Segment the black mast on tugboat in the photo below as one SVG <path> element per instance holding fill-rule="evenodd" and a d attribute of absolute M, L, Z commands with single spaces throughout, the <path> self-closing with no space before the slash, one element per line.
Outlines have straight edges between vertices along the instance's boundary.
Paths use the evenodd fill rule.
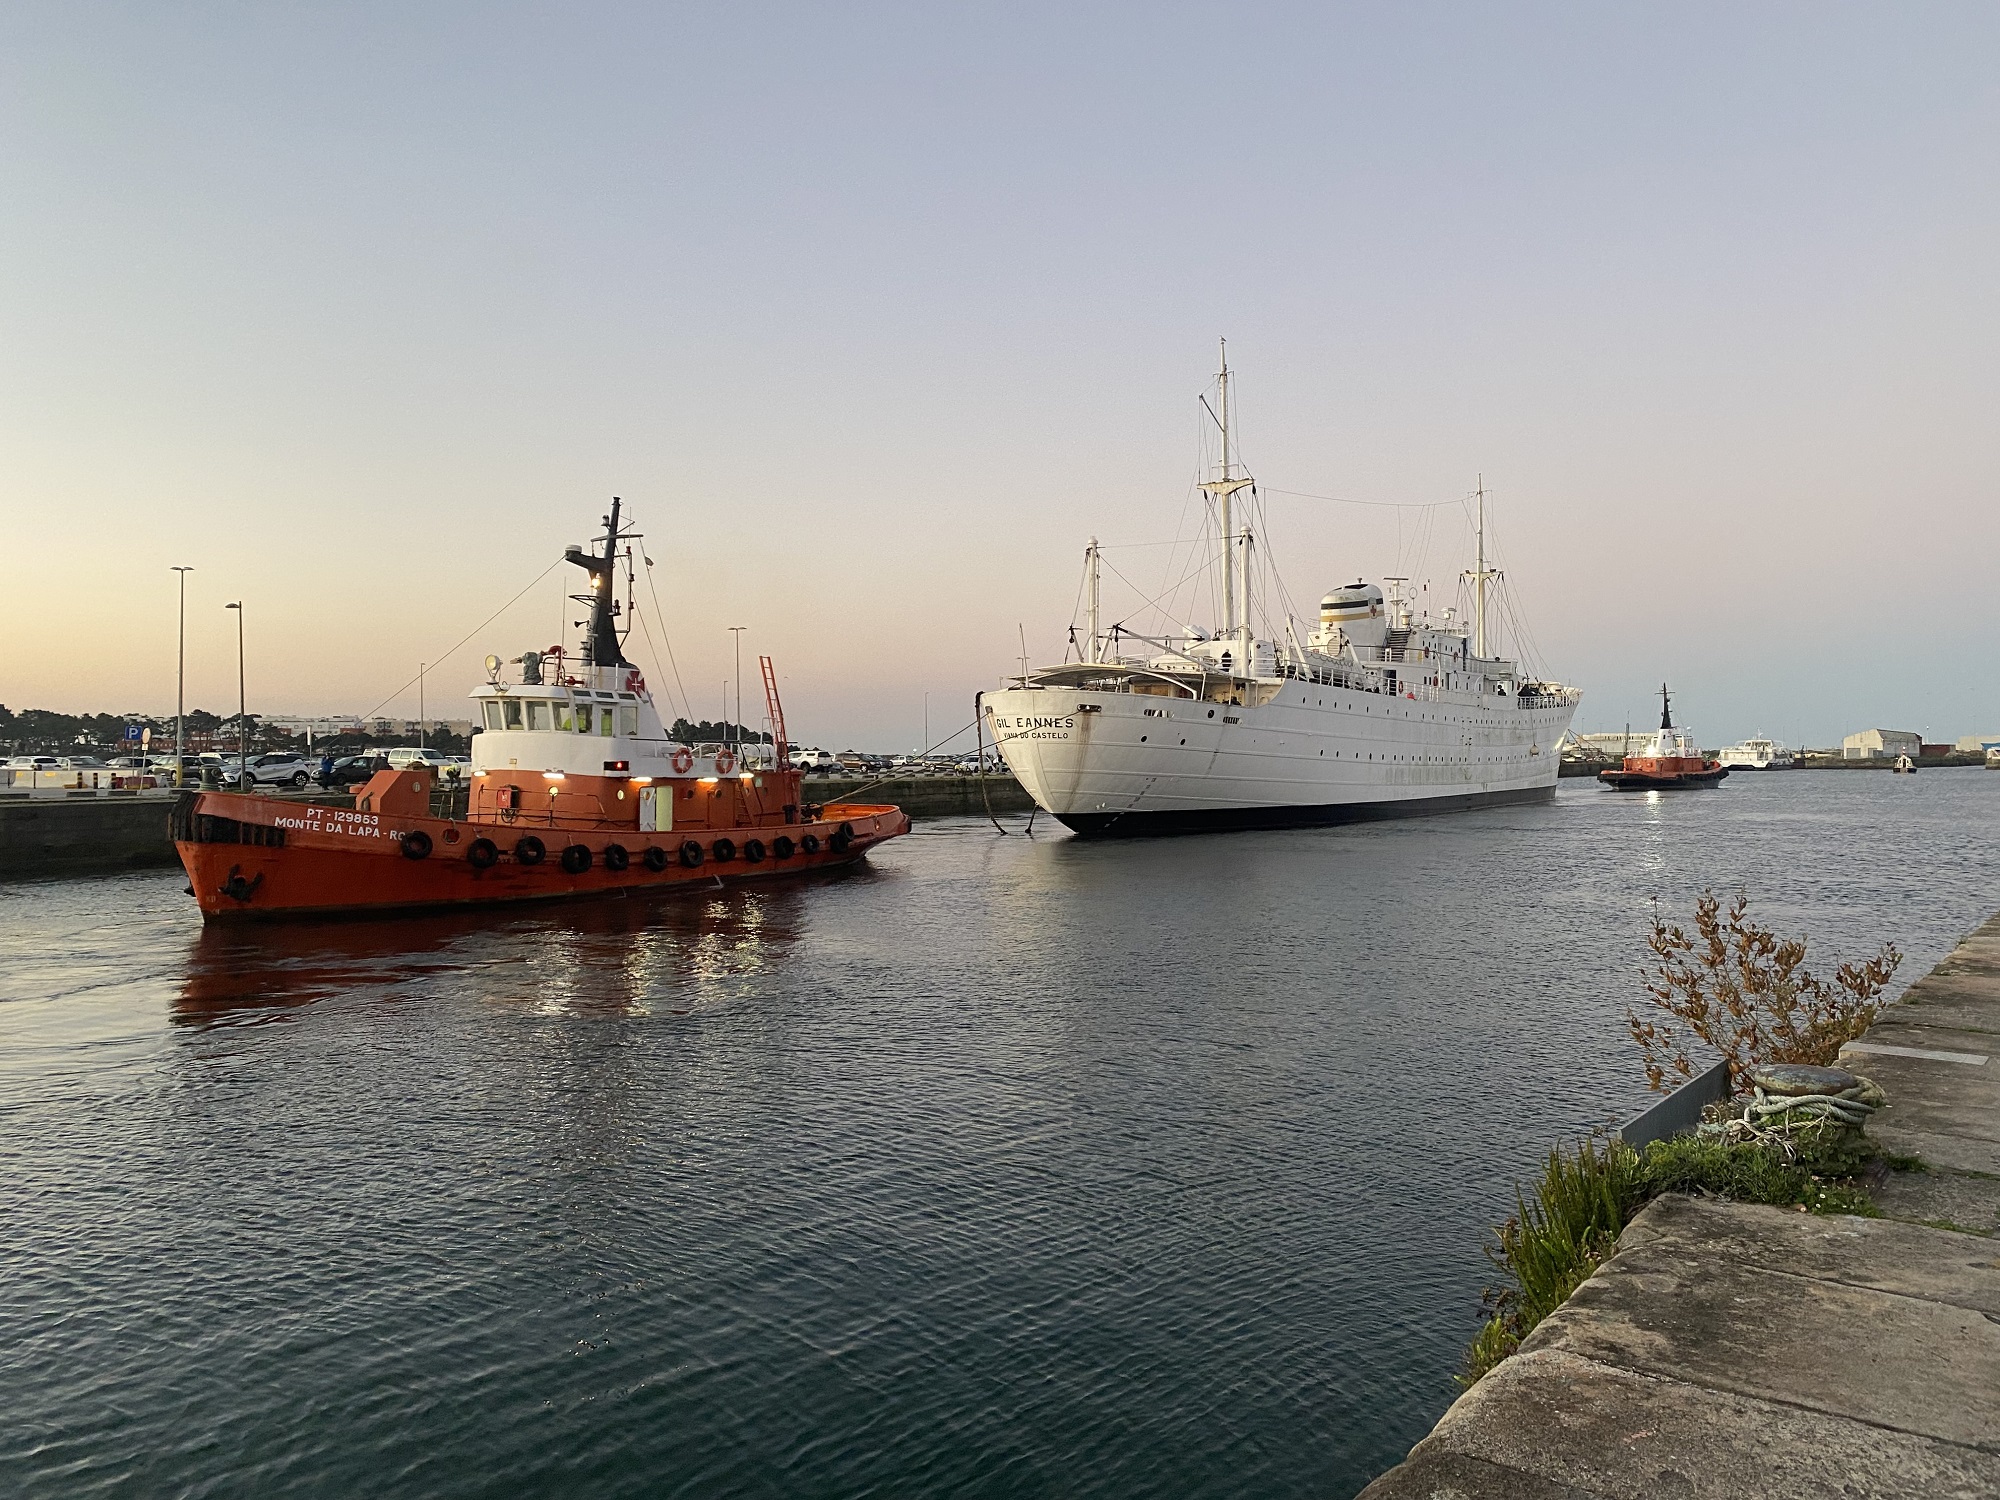
<path fill-rule="evenodd" d="M 619 530 L 620 497 L 614 497 L 610 513 L 605 519 L 604 551 L 601 558 L 574 544 L 566 549 L 565 560 L 584 569 L 591 577 L 591 593 L 571 597 L 592 607 L 584 651 L 584 664 L 605 667 L 634 666 L 623 654 L 616 621 L 621 611 L 616 599 L 616 555 L 619 542 L 638 539 L 639 533 Z"/>

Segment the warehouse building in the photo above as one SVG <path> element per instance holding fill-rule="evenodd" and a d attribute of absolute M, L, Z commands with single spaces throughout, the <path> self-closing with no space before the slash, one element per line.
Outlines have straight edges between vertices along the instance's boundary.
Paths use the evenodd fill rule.
<path fill-rule="evenodd" d="M 1868 729 L 1847 735 L 1843 740 L 1842 753 L 1844 759 L 1867 759 L 1890 758 L 1906 755 L 1916 760 L 1922 753 L 1922 742 L 1919 733 L 1887 729 Z"/>

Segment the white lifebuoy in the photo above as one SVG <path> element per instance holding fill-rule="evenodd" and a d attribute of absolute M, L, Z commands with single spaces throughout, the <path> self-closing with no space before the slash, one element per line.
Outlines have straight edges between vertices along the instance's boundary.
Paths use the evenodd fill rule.
<path fill-rule="evenodd" d="M 684 775 L 692 769 L 694 760 L 692 752 L 687 747 L 680 747 L 675 750 L 671 758 L 671 765 L 675 774 Z"/>
<path fill-rule="evenodd" d="M 718 775 L 728 775 L 734 770 L 735 758 L 728 750 L 719 751 L 715 758 L 715 770 Z"/>

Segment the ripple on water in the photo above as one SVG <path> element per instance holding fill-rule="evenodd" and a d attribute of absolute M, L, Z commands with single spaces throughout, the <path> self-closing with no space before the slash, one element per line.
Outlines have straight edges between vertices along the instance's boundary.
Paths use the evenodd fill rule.
<path fill-rule="evenodd" d="M 1640 1099 L 1620 1012 L 1633 993 L 1651 895 L 1679 912 L 1702 883 L 1749 890 L 1761 912 L 1843 958 L 1897 940 L 1914 978 L 1993 906 L 2000 776 L 1737 776 L 1716 793 L 1649 801 L 1567 784 L 1553 806 L 1348 829 L 1121 844 L 996 837 L 984 822 L 927 824 L 848 877 L 758 892 L 510 915 L 200 930 L 173 874 L 11 887 L 0 914 L 0 1108 L 8 1183 L 0 1486 L 26 1495 L 1348 1494 L 1403 1453 L 1443 1408 L 1486 1274 L 1479 1243 L 1545 1147 Z"/>

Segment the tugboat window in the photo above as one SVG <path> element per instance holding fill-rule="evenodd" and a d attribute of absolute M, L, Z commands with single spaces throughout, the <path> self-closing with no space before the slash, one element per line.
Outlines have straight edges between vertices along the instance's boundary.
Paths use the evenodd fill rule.
<path fill-rule="evenodd" d="M 502 716 L 502 703 L 490 700 L 484 704 L 484 719 L 485 727 L 489 730 L 498 730 L 503 727 Z"/>
<path fill-rule="evenodd" d="M 543 700 L 530 700 L 527 704 L 527 728 L 532 731 L 545 730 L 549 728 L 549 712 L 551 705 Z"/>
<path fill-rule="evenodd" d="M 551 704 L 553 720 L 552 728 L 565 733 L 571 731 L 571 708 L 569 702 L 558 700 Z"/>
<path fill-rule="evenodd" d="M 521 725 L 521 708 L 520 701 L 512 698 L 503 701 L 500 706 L 503 711 L 503 719 L 504 727 L 510 729 L 519 729 Z"/>
<path fill-rule="evenodd" d="M 592 725 L 592 707 L 588 704 L 580 704 L 576 706 L 575 731 L 584 734 L 590 733 Z"/>
<path fill-rule="evenodd" d="M 619 711 L 619 728 L 621 733 L 627 736 L 636 736 L 638 732 L 638 713 L 636 707 L 622 707 Z"/>

